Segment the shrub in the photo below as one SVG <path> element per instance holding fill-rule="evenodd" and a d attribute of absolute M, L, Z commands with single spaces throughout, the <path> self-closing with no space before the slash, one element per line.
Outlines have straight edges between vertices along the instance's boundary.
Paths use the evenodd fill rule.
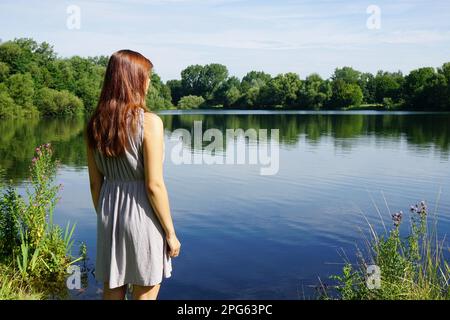
<path fill-rule="evenodd" d="M 177 105 L 179 109 L 195 109 L 200 107 L 205 101 L 204 97 L 192 95 L 182 97 L 179 101 Z"/>
<path fill-rule="evenodd" d="M 60 296 L 68 293 L 64 283 L 67 267 L 80 259 L 71 258 L 71 249 L 73 245 L 72 237 L 75 226 L 67 225 L 64 231 L 57 225 L 53 224 L 53 217 L 54 209 L 58 200 L 58 192 L 61 185 L 55 185 L 54 181 L 57 169 L 57 163 L 53 158 L 53 152 L 49 143 L 36 148 L 30 169 L 29 185 L 26 190 L 27 196 L 26 202 L 11 185 L 7 186 L 0 196 L 0 267 L 6 270 L 4 277 L 0 279 L 0 298 L 2 298 L 2 287 L 6 286 L 4 295 L 11 294 L 8 288 L 16 288 L 18 293 L 24 288 L 29 288 L 31 292 L 37 292 L 43 295 L 57 291 Z"/>
<path fill-rule="evenodd" d="M 0 118 L 7 118 L 17 116 L 21 114 L 18 114 L 18 109 L 14 101 L 9 95 L 7 91 L 0 88 Z"/>
<path fill-rule="evenodd" d="M 35 104 L 42 115 L 48 116 L 59 115 L 75 115 L 83 113 L 83 102 L 77 97 L 66 90 L 58 91 L 53 89 L 45 88 L 41 88 L 38 92 L 35 98 Z"/>
<path fill-rule="evenodd" d="M 410 207 L 410 217 L 411 225 L 409 235 L 403 239 L 400 235 L 400 226 L 404 216 L 402 211 L 392 214 L 393 227 L 388 234 L 380 235 L 376 234 L 371 225 L 372 239 L 367 242 L 369 250 L 367 256 L 359 255 L 357 266 L 347 262 L 344 267 L 341 275 L 331 276 L 339 283 L 336 287 L 339 299 L 372 299 L 391 300 L 410 299 L 450 299 L 449 283 L 450 275 L 450 267 L 445 257 L 444 250 L 448 250 L 443 241 L 438 241 L 436 230 L 428 228 L 428 211 L 426 203 L 423 201 Z M 367 272 L 368 265 L 375 265 L 379 267 L 380 275 L 380 287 L 370 289 L 367 284 L 368 277 Z"/>

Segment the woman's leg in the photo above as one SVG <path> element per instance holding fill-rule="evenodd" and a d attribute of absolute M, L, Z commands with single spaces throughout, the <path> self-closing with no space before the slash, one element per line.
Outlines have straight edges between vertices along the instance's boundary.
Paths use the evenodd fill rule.
<path fill-rule="evenodd" d="M 160 287 L 160 283 L 156 285 L 152 286 L 145 286 L 133 285 L 132 295 L 134 300 L 156 300 L 159 292 Z"/>
<path fill-rule="evenodd" d="M 108 283 L 105 282 L 104 284 L 103 299 L 106 300 L 124 300 L 126 293 L 127 285 L 123 285 L 123 286 L 111 289 L 108 284 Z"/>

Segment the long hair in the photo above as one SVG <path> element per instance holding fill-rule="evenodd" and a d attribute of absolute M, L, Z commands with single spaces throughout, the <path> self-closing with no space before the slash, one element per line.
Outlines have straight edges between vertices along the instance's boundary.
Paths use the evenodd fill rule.
<path fill-rule="evenodd" d="M 129 50 L 121 50 L 116 52 L 110 57 L 106 71 L 98 105 L 88 123 L 86 133 L 89 146 L 94 149 L 98 149 L 104 155 L 113 157 L 123 154 L 128 144 L 128 134 L 136 134 L 136 119 L 139 109 L 147 110 L 145 99 L 147 88 L 147 84 L 150 78 L 150 74 L 153 67 L 152 62 L 139 53 Z M 131 120 L 131 126 L 129 127 L 129 120 Z M 131 115 L 131 119 L 127 118 Z"/>

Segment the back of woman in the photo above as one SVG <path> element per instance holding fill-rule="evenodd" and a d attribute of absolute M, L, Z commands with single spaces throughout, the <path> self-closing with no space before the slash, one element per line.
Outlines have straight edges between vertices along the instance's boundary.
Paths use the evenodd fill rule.
<path fill-rule="evenodd" d="M 175 234 L 162 173 L 163 149 L 163 132 L 162 123 L 158 116 L 147 112 L 145 97 L 150 82 L 149 78 L 152 66 L 150 61 L 138 53 L 128 50 L 123 50 L 113 54 L 107 67 L 104 84 L 98 105 L 87 126 L 87 143 L 89 175 L 92 197 L 97 217 L 97 250 L 95 278 L 104 283 L 104 299 L 124 299 L 127 285 L 133 285 L 133 296 L 137 299 L 156 299 L 162 280 L 171 276 L 172 267 L 171 258 L 179 254 L 180 244 Z"/>

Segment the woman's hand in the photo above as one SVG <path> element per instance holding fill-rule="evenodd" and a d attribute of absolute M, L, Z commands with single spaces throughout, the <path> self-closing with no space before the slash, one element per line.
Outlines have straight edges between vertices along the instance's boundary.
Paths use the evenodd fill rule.
<path fill-rule="evenodd" d="M 170 257 L 177 257 L 179 254 L 181 245 L 175 234 L 171 235 L 167 235 L 166 238 L 169 248 L 169 253 Z"/>

